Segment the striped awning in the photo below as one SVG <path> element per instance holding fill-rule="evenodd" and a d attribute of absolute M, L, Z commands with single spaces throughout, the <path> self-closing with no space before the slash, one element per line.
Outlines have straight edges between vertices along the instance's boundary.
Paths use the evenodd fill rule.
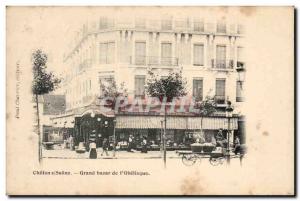
<path fill-rule="evenodd" d="M 228 126 L 230 127 L 231 131 L 232 129 L 234 130 L 238 129 L 238 118 L 230 118 L 230 122 L 229 125 L 228 124 L 228 118 L 222 117 L 204 117 L 202 121 L 202 128 L 205 129 L 216 130 L 221 128 L 224 129 L 228 129 Z M 188 129 L 201 129 L 201 118 L 199 117 L 187 117 L 189 118 L 188 123 Z"/>
<path fill-rule="evenodd" d="M 162 122 L 165 118 L 161 116 L 116 116 L 116 128 L 137 129 L 162 129 Z M 193 130 L 196 129 L 201 129 L 201 117 L 167 117 L 167 129 L 189 129 Z M 226 130 L 228 127 L 228 119 L 224 117 L 204 117 L 202 121 L 202 129 L 213 130 L 217 130 L 221 128 Z M 230 118 L 230 129 L 234 129 L 234 130 L 238 129 L 237 118 Z"/>

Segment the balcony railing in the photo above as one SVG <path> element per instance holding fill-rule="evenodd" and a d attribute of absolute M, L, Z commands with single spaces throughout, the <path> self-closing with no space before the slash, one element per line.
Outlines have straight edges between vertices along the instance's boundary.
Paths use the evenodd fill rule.
<path fill-rule="evenodd" d="M 216 104 L 225 104 L 225 96 L 221 95 L 215 95 L 214 99 L 215 99 Z"/>
<path fill-rule="evenodd" d="M 112 30 L 131 29 L 153 31 L 163 31 L 186 32 L 193 32 L 200 33 L 219 34 L 217 33 L 226 34 L 233 34 L 233 35 L 237 34 L 239 35 L 244 33 L 244 29 L 242 25 L 238 24 L 231 24 L 227 26 L 227 24 L 223 24 L 218 26 L 217 23 L 205 22 L 201 20 L 195 20 L 193 21 L 189 19 L 177 20 L 164 20 L 142 19 L 138 19 L 135 21 L 124 19 L 120 19 L 116 20 L 111 18 L 103 18 L 96 22 L 92 22 L 88 25 L 83 27 L 78 33 L 71 45 L 74 49 L 79 44 L 82 39 L 89 34 L 100 31 Z"/>
<path fill-rule="evenodd" d="M 151 65 L 156 66 L 154 65 L 169 66 L 178 66 L 178 58 L 174 57 L 166 57 L 148 56 L 136 56 L 134 57 L 130 57 L 130 64 L 137 65 L 143 65 L 141 66 Z"/>
<path fill-rule="evenodd" d="M 244 69 L 245 65 L 244 67 L 244 62 L 240 61 L 237 61 L 237 68 L 238 68 Z"/>
<path fill-rule="evenodd" d="M 244 97 L 238 97 L 237 95 L 236 100 L 236 102 L 244 102 Z"/>
<path fill-rule="evenodd" d="M 211 67 L 217 69 L 233 69 L 234 65 L 234 60 L 218 60 L 212 59 L 211 62 Z"/>

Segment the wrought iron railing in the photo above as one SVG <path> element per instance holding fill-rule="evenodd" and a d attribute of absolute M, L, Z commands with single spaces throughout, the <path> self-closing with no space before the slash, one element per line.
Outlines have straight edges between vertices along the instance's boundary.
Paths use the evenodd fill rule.
<path fill-rule="evenodd" d="M 170 66 L 178 66 L 178 58 L 174 57 L 166 57 L 148 56 L 136 56 L 134 57 L 130 57 L 130 64 L 137 65 L 153 65 Z"/>
<path fill-rule="evenodd" d="M 216 103 L 219 104 L 225 104 L 225 96 L 221 95 L 215 95 L 215 97 L 214 98 Z"/>
<path fill-rule="evenodd" d="M 216 59 L 212 59 L 211 62 L 211 67 L 217 69 L 233 69 L 234 67 L 234 60 L 224 60 Z"/>

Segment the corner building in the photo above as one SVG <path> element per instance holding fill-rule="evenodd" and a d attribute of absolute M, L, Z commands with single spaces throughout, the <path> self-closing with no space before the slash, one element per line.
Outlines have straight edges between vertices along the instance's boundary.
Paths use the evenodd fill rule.
<path fill-rule="evenodd" d="M 237 22 L 230 22 L 218 19 L 211 21 L 200 18 L 187 16 L 180 18 L 169 16 L 155 19 L 139 17 L 135 18 L 101 17 L 96 20 L 92 20 L 82 26 L 72 43 L 70 50 L 65 55 L 66 76 L 63 83 L 64 94 L 66 98 L 66 112 L 51 119 L 54 125 L 74 128 L 76 139 L 87 143 L 91 130 L 95 130 L 103 136 L 111 138 L 114 126 L 116 130 L 117 141 L 127 141 L 129 133 L 135 135 L 137 140 L 145 135 L 155 145 L 159 145 L 161 138 L 163 114 L 155 113 L 144 113 L 124 111 L 116 114 L 112 112 L 105 113 L 100 110 L 99 102 L 100 90 L 100 82 L 110 82 L 114 80 L 119 84 L 123 82 L 128 90 L 129 98 L 139 97 L 143 99 L 147 98 L 145 91 L 145 84 L 147 77 L 147 70 L 151 69 L 162 76 L 167 76 L 169 72 L 182 70 L 183 76 L 187 81 L 188 97 L 193 97 L 200 102 L 207 95 L 214 97 L 218 107 L 218 112 L 210 117 L 204 117 L 202 126 L 207 142 L 211 141 L 212 136 L 221 128 L 225 130 L 228 129 L 228 120 L 225 115 L 226 100 L 230 100 L 234 108 L 234 114 L 230 121 L 230 129 L 234 131 L 231 135 L 239 135 L 243 144 L 245 141 L 243 103 L 244 99 L 244 80 L 241 80 L 237 69 L 245 68 L 244 49 L 244 27 Z M 168 148 L 173 149 L 186 146 L 192 134 L 200 130 L 200 117 L 188 113 L 182 114 L 169 114 L 167 122 L 167 134 Z M 115 125 L 112 119 L 116 119 Z"/>

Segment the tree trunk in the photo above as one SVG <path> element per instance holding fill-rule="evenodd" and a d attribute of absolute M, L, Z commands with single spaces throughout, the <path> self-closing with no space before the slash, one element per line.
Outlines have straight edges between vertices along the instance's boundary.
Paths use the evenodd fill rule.
<path fill-rule="evenodd" d="M 38 142 L 38 158 L 40 164 L 42 158 L 41 155 L 42 157 L 41 142 L 40 126 L 39 108 L 38 98 L 38 94 L 35 95 L 36 102 L 37 118 L 37 126 Z"/>
<path fill-rule="evenodd" d="M 164 110 L 165 108 L 164 115 L 164 133 L 163 140 L 164 154 L 164 159 L 163 157 L 164 161 L 164 166 L 166 169 L 166 125 L 167 121 L 166 123 L 167 117 L 166 119 L 167 115 L 167 110 L 166 105 L 165 103 L 165 106 Z"/>
<path fill-rule="evenodd" d="M 202 130 L 203 120 L 203 116 L 201 116 L 200 126 L 200 130 L 201 136 L 203 133 L 203 128 Z M 202 135 L 201 137 L 203 137 Z"/>

